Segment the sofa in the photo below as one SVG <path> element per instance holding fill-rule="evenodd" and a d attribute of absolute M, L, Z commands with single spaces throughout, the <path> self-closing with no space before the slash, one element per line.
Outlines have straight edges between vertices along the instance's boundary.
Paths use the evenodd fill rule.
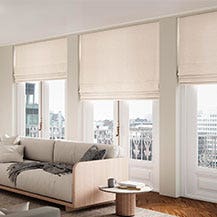
<path fill-rule="evenodd" d="M 7 215 L 7 217 L 58 217 L 62 216 L 60 214 L 60 210 L 58 208 L 50 207 L 42 207 L 40 208 L 32 209 L 28 211 L 24 211 L 11 214 Z"/>
<path fill-rule="evenodd" d="M 9 178 L 7 169 L 12 163 L 0 163 L 0 189 L 9 191 L 47 201 L 65 206 L 66 210 L 71 210 L 110 202 L 115 200 L 114 195 L 105 193 L 99 191 L 98 186 L 106 186 L 108 177 L 112 177 L 119 181 L 128 179 L 128 163 L 126 158 L 121 158 L 116 146 L 101 144 L 97 144 L 98 149 L 106 149 L 106 157 L 102 160 L 98 160 L 81 162 L 79 161 L 85 153 L 93 144 L 89 143 L 71 141 L 39 139 L 31 138 L 20 138 L 20 145 L 24 146 L 24 162 L 38 161 L 45 162 L 58 162 L 70 164 L 72 165 L 72 173 L 59 176 L 44 171 L 43 169 L 38 169 L 21 172 L 17 178 L 16 186 Z"/>

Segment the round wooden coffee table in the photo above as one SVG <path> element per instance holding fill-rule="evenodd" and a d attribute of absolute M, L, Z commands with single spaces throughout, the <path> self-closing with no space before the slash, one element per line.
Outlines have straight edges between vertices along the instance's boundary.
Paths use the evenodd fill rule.
<path fill-rule="evenodd" d="M 152 188 L 148 186 L 146 186 L 140 190 L 135 190 L 121 189 L 116 187 L 114 188 L 103 187 L 99 187 L 100 190 L 104 192 L 111 193 L 115 193 L 116 195 L 116 215 L 123 216 L 133 216 L 135 215 L 136 201 L 136 194 L 138 194 L 152 191 Z"/>

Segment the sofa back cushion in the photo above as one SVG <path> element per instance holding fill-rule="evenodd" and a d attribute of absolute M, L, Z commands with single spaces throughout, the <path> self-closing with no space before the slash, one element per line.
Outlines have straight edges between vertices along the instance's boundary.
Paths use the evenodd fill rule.
<path fill-rule="evenodd" d="M 73 164 L 77 162 L 82 158 L 85 153 L 91 146 L 96 145 L 99 149 L 100 150 L 104 149 L 106 150 L 106 154 L 105 158 L 114 158 L 115 156 L 115 148 L 113 145 L 97 144 L 80 142 L 64 141 L 56 141 L 54 147 L 54 162 L 60 162 Z"/>
<path fill-rule="evenodd" d="M 21 138 L 21 144 L 24 145 L 24 158 L 26 159 L 40 161 L 52 162 L 53 160 L 54 142 L 54 140 L 43 139 L 29 138 Z"/>
<path fill-rule="evenodd" d="M 23 162 L 23 160 L 24 146 L 22 145 L 0 145 L 0 163 L 4 163 L 17 162 Z"/>
<path fill-rule="evenodd" d="M 0 145 L 19 145 L 20 141 L 20 137 L 18 136 L 8 136 L 7 134 L 2 137 L 0 137 Z"/>

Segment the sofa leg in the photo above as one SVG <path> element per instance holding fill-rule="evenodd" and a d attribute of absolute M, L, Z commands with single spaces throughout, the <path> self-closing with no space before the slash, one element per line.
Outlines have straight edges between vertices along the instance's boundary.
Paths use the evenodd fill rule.
<path fill-rule="evenodd" d="M 68 212 L 72 212 L 74 209 L 72 207 L 66 206 L 65 207 L 65 211 Z"/>

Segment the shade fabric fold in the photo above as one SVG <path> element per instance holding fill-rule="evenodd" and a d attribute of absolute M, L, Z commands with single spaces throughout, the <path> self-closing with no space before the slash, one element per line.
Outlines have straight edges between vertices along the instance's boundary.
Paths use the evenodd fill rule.
<path fill-rule="evenodd" d="M 212 12 L 208 13 L 179 18 L 179 67 L 178 74 L 180 83 L 198 84 L 203 83 L 217 83 L 217 27 L 217 12 Z"/>
<path fill-rule="evenodd" d="M 15 56 L 14 67 L 14 77 L 16 82 L 36 81 L 41 80 L 63 79 L 67 78 L 67 38 L 61 38 L 59 39 L 39 42 L 21 45 L 15 46 L 15 52 L 14 58 Z"/>
<path fill-rule="evenodd" d="M 151 23 L 109 30 L 80 35 L 80 93 L 81 99 L 134 99 L 159 98 L 159 22 Z"/>

